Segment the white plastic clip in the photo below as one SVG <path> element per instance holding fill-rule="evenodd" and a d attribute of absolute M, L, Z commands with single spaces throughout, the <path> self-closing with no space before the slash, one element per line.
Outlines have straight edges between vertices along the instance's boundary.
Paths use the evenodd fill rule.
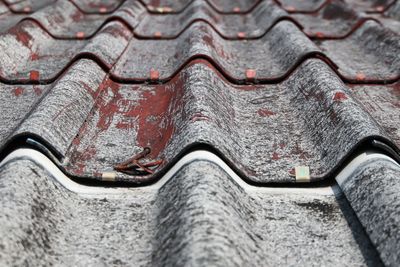
<path fill-rule="evenodd" d="M 296 182 L 301 183 L 306 183 L 310 182 L 310 170 L 308 166 L 298 166 L 296 167 L 295 168 L 295 172 Z"/>
<path fill-rule="evenodd" d="M 115 181 L 116 175 L 116 173 L 114 172 L 106 172 L 102 173 L 102 180 L 105 181 Z"/>

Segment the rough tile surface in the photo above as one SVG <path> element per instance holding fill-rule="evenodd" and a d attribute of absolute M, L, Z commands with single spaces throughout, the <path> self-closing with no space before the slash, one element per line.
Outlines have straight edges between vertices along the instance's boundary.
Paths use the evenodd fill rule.
<path fill-rule="evenodd" d="M 0 0 L 0 230 L 0 266 L 9 266 L 346 266 L 397 266 L 400 259 L 399 211 L 400 139 L 400 0 L 10 0 Z M 379 160 L 364 162 L 359 158 L 373 153 Z"/>

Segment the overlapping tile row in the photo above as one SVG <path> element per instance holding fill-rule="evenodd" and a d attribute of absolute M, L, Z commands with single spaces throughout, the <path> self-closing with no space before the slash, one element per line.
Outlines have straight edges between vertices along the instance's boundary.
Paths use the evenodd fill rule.
<path fill-rule="evenodd" d="M 358 10 L 361 11 L 369 13 L 381 13 L 385 11 L 398 2 L 398 0 L 369 0 L 365 1 L 349 0 L 345 0 L 349 5 Z"/>
<path fill-rule="evenodd" d="M 81 39 L 94 38 L 94 36 L 108 21 L 118 21 L 122 23 L 127 27 L 132 29 L 137 25 L 145 11 L 145 9 L 138 1 L 132 0 L 128 0 L 114 12 L 109 14 L 87 14 L 83 12 L 75 5 L 68 1 L 60 1 L 39 10 L 32 14 L 23 16 L 11 14 L 3 14 L 4 20 L 12 19 L 16 16 L 18 20 L 24 19 L 20 24 L 27 20 L 35 22 L 54 39 Z M 6 23 L 0 27 L 0 31 L 6 32 L 9 28 L 10 24 Z M 20 27 L 20 25 L 15 25 L 15 27 Z"/>
<path fill-rule="evenodd" d="M 286 0 L 277 0 L 276 2 L 285 10 L 288 12 L 293 13 L 314 13 L 318 12 L 321 8 L 330 2 L 329 0 L 314 0 L 306 1 Z"/>
<path fill-rule="evenodd" d="M 308 57 L 323 58 L 337 73 L 344 80 L 350 82 L 377 83 L 395 82 L 399 78 L 400 60 L 393 56 L 400 48 L 400 36 L 371 19 L 363 20 L 358 27 L 351 26 L 338 29 L 335 25 L 339 20 L 346 25 L 342 18 L 337 20 L 331 15 L 338 13 L 333 11 L 346 7 L 338 2 L 333 2 L 326 5 L 319 11 L 325 19 L 336 22 L 330 25 L 313 22 L 314 18 L 318 21 L 324 21 L 320 14 L 314 15 L 296 14 L 291 21 L 285 12 L 272 2 L 263 1 L 250 13 L 242 15 L 220 15 L 208 9 L 206 2 L 198 1 L 191 3 L 187 13 L 168 15 L 150 15 L 140 2 L 134 1 L 125 1 L 113 14 L 85 14 L 69 1 L 55 3 L 33 14 L 9 29 L 0 36 L 0 43 L 5 53 L 1 54 L 0 77 L 4 83 L 18 83 L 51 82 L 60 77 L 75 60 L 84 57 L 97 61 L 106 71 L 110 71 L 113 79 L 122 82 L 167 81 L 194 58 L 207 58 L 222 72 L 227 79 L 235 83 L 250 82 L 277 82 L 284 79 Z M 298 26 L 305 24 L 304 32 L 321 40 L 313 42 L 303 34 Z M 118 43 L 115 50 L 107 48 L 110 36 L 112 43 Z M 349 21 L 353 21 L 353 16 L 359 16 L 349 10 L 348 17 Z M 338 38 L 343 34 L 347 37 L 339 40 L 328 40 L 332 37 Z M 153 56 L 155 51 L 160 51 L 157 57 Z M 322 25 L 318 29 L 311 25 Z"/>
<path fill-rule="evenodd" d="M 321 60 L 312 59 L 302 63 L 287 80 L 275 85 L 234 85 L 225 80 L 211 64 L 204 60 L 193 61 L 165 84 L 123 84 L 113 81 L 107 73 L 91 60 L 81 60 L 74 64 L 63 77 L 50 85 L 4 85 L 2 89 L 3 98 L 14 104 L 14 108 L 5 109 L 2 113 L 2 146 L 19 135 L 32 136 L 45 143 L 59 158 L 61 167 L 72 176 L 100 179 L 111 172 L 115 180 L 137 183 L 154 181 L 185 152 L 194 146 L 203 145 L 215 150 L 231 164 L 244 179 L 257 183 L 284 182 L 295 182 L 293 168 L 301 165 L 310 166 L 312 181 L 328 178 L 356 148 L 362 145 L 372 146 L 369 141 L 376 138 L 398 153 L 399 133 L 390 127 L 398 122 L 394 112 L 392 122 L 386 120 L 380 125 L 358 101 L 354 99 L 351 92 L 327 65 Z M 24 99 L 25 95 L 37 95 L 38 101 L 30 108 L 18 109 L 18 103 L 27 106 Z M 137 159 L 138 164 L 122 171 L 114 167 L 131 158 Z M 45 92 L 45 97 L 38 98 Z"/>
<path fill-rule="evenodd" d="M 205 0 L 210 7 L 217 12 L 221 14 L 238 13 L 245 13 L 249 12 L 256 7 L 258 3 L 263 2 L 260 0 L 235 0 L 231 1 L 221 0 Z M 187 9 L 191 4 L 198 1 L 196 0 L 142 0 L 140 2 L 144 5 L 149 12 L 154 13 L 160 13 L 164 14 L 169 13 L 180 13 Z M 98 13 L 111 12 L 117 8 L 119 4 L 120 5 L 126 1 L 124 0 L 111 0 L 113 1 L 96 0 L 80 1 L 72 0 L 80 9 L 86 13 Z"/>
<path fill-rule="evenodd" d="M 320 40 L 317 45 L 307 38 L 292 21 L 271 22 L 271 29 L 257 40 L 225 40 L 209 23 L 217 14 L 195 21 L 173 40 L 159 40 L 139 39 L 132 30 L 145 32 L 148 28 L 140 26 L 153 23 L 156 19 L 138 21 L 146 11 L 136 2 L 126 1 L 115 7 L 123 13 L 133 14 L 133 24 L 116 21 L 103 22 L 93 28 L 102 27 L 91 39 L 83 35 L 71 40 L 55 39 L 53 35 L 61 34 L 70 20 L 59 19 L 58 28 L 50 35 L 45 28 L 54 26 L 50 13 L 62 18 L 61 10 L 74 10 L 78 15 L 74 22 L 87 22 L 85 16 L 103 16 L 85 14 L 69 2 L 50 6 L 32 15 L 35 19 L 24 20 L 1 36 L 0 45 L 2 49 L 0 75 L 6 83 L 48 83 L 48 86 L 32 85 L 3 85 L 5 98 L 12 99 L 12 103 L 2 115 L 7 123 L 2 128 L 2 145 L 6 145 L 20 135 L 36 136 L 53 150 L 60 159 L 60 166 L 73 176 L 102 178 L 104 173 L 112 171 L 117 179 L 136 183 L 153 181 L 185 151 L 198 144 L 207 145 L 215 149 L 230 162 L 245 179 L 254 182 L 294 182 L 293 167 L 300 165 L 311 166 L 313 181 L 326 178 L 359 146 L 374 138 L 382 139 L 396 152 L 399 138 L 393 127 L 397 122 L 395 113 L 390 113 L 394 119 L 378 124 L 359 103 L 352 100 L 346 88 L 327 65 L 328 62 L 344 81 L 359 82 L 393 82 L 399 78 L 400 58 L 395 56 L 400 46 L 398 36 L 372 20 L 366 21 L 347 38 L 340 40 Z M 284 14 L 273 4 L 262 1 L 254 12 Z M 121 172 L 118 163 L 140 154 L 136 161 L 146 162 Z M 319 12 L 330 15 L 344 6 L 337 3 L 327 3 Z M 274 99 L 274 107 L 264 107 L 268 101 L 258 100 L 254 97 L 274 90 L 274 95 L 265 95 Z M 254 85 L 237 87 L 231 83 L 282 82 L 277 85 Z M 186 9 L 179 15 L 152 15 L 165 20 L 188 16 Z M 192 8 L 206 14 L 207 9 L 203 2 L 192 2 Z M 237 103 L 236 109 L 218 105 L 213 99 L 220 99 L 225 103 Z M 130 85 L 122 83 L 148 81 L 162 85 Z M 285 129 L 285 138 L 277 139 L 278 129 Z M 151 108 L 155 102 L 162 103 L 157 109 Z M 306 110 L 285 107 L 293 106 L 306 107 Z M 196 80 L 212 81 L 197 85 Z M 248 128 L 255 129 L 253 134 L 246 132 Z M 132 139 L 125 139 L 126 134 L 132 134 Z M 298 95 L 288 89 L 296 88 Z M 19 103 L 26 106 L 17 109 Z M 73 18 L 71 11 L 66 17 Z M 308 123 L 314 124 L 310 131 Z M 232 140 L 224 141 L 227 135 Z M 318 101 L 313 102 L 313 94 Z M 271 129 L 263 129 L 270 124 Z"/>
<path fill-rule="evenodd" d="M 55 181 L 48 172 L 29 160 L 12 161 L 0 169 L 0 201 L 1 211 L 0 243 L 2 247 L 1 265 L 6 265 L 30 263 L 36 265 L 64 265 L 85 266 L 93 264 L 100 265 L 172 266 L 200 265 L 259 266 L 267 262 L 272 265 L 309 265 L 310 261 L 316 264 L 371 266 L 381 266 L 380 259 L 358 222 L 356 217 L 342 196 L 316 194 L 311 192 L 307 194 L 279 194 L 261 190 L 253 191 L 246 190 L 239 185 L 217 165 L 206 161 L 196 161 L 186 165 L 159 189 L 136 188 L 127 193 L 114 195 L 81 195 L 68 191 Z"/>
<path fill-rule="evenodd" d="M 85 37 L 91 36 L 95 30 L 106 21 L 114 19 L 123 21 L 133 28 L 141 21 L 139 29 L 135 32 L 138 36 L 160 38 L 174 38 L 186 28 L 195 21 L 202 20 L 216 27 L 220 34 L 227 38 L 253 38 L 258 37 L 266 32 L 279 20 L 291 20 L 303 27 L 306 34 L 314 38 L 343 38 L 355 30 L 366 20 L 373 19 L 381 20 L 385 23 L 395 22 L 395 16 L 397 3 L 393 3 L 385 12 L 377 14 L 367 14 L 354 9 L 346 3 L 340 0 L 327 1 L 315 13 L 294 13 L 290 15 L 277 3 L 272 0 L 264 0 L 257 3 L 249 12 L 244 13 L 220 14 L 209 1 L 189 1 L 181 13 L 175 14 L 154 13 L 150 12 L 144 3 L 137 0 L 127 0 L 115 4 L 115 9 L 106 4 L 77 1 L 76 2 L 64 1 L 51 2 L 48 6 L 40 9 L 31 14 L 25 14 L 6 12 L 7 8 L 4 4 L 2 17 L 6 20 L 16 21 L 21 18 L 38 20 L 46 30 L 57 38 L 63 37 L 73 38 L 77 32 L 85 33 Z M 102 13 L 85 12 L 86 8 L 80 8 L 83 6 L 103 7 Z M 0 30 L 5 31 L 11 23 L 5 23 Z M 224 4 L 235 3 L 224 0 L 220 2 Z M 307 4 L 312 2 L 305 1 L 297 3 Z M 88 24 L 92 24 L 89 28 Z"/>
<path fill-rule="evenodd" d="M 14 13 L 27 14 L 34 12 L 47 5 L 53 4 L 54 3 L 58 1 L 56 0 L 1 0 L 0 3 L 1 6 L 7 7 L 8 10 Z"/>
<path fill-rule="evenodd" d="M 304 31 L 309 37 L 323 39 L 329 38 L 342 39 L 346 37 L 356 30 L 367 20 L 373 19 L 365 13 L 360 13 L 353 9 L 346 3 L 342 1 L 331 1 L 322 7 L 317 13 L 311 14 L 292 14 L 291 16 L 301 24 L 304 28 Z"/>
<path fill-rule="evenodd" d="M 378 14 L 373 14 L 384 26 L 399 34 L 400 30 L 400 1 L 397 1 L 387 9 L 384 13 Z"/>
<path fill-rule="evenodd" d="M 144 17 L 143 19 L 135 30 L 135 34 L 139 37 L 146 38 L 175 39 L 196 21 L 204 21 L 210 24 L 222 37 L 230 39 L 245 39 L 261 37 L 280 20 L 291 20 L 287 13 L 281 9 L 273 1 L 263 1 L 257 5 L 256 9 L 250 13 L 244 14 L 220 15 L 209 7 L 206 2 L 201 2 L 193 1 L 181 14 L 152 14 Z"/>
<path fill-rule="evenodd" d="M 0 55 L 1 59 L 0 76 L 5 80 L 11 82 L 15 81 L 22 82 L 45 81 L 50 82 L 58 78 L 76 60 L 82 57 L 86 57 L 94 59 L 101 65 L 108 69 L 112 67 L 127 45 L 132 35 L 127 27 L 119 22 L 109 22 L 94 38 L 86 40 L 55 40 L 33 21 L 24 21 L 13 28 L 5 35 L 0 40 L 0 49 L 4 52 Z"/>

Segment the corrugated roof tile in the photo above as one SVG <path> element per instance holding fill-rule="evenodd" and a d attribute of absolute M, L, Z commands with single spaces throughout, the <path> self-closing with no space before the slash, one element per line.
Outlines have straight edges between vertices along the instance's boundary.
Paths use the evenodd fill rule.
<path fill-rule="evenodd" d="M 400 69 L 399 0 L 319 0 L 305 1 L 283 0 L 177 0 L 58 0 L 0 0 L 0 171 L 0 265 L 14 265 L 24 261 L 36 265 L 245 265 L 328 265 L 395 266 L 399 259 L 397 176 L 400 172 L 400 104 L 399 83 Z"/>
<path fill-rule="evenodd" d="M 162 266 L 222 264 L 232 266 L 250 265 L 255 266 L 264 265 L 267 260 L 270 265 L 307 265 L 311 262 L 323 265 L 328 262 L 334 265 L 348 264 L 380 266 L 380 260 L 358 222 L 356 217 L 343 198 L 337 199 L 332 195 L 321 195 L 311 192 L 304 194 L 278 194 L 267 191 L 249 191 L 242 188 L 218 166 L 206 161 L 194 162 L 186 165 L 160 189 L 134 190 L 124 194 L 82 197 L 67 190 L 54 181 L 49 173 L 28 160 L 8 163 L 1 169 L 0 192 L 0 204 L 2 211 L 0 232 L 1 240 L 14 240 L 4 244 L 2 263 L 19 264 L 28 261 L 44 265 L 53 264 L 83 266 L 87 264 Z M 22 243 L 27 249 L 21 249 Z"/>
<path fill-rule="evenodd" d="M 246 14 L 237 14 L 221 15 L 212 9 L 207 2 L 197 1 L 192 1 L 182 13 L 178 14 L 150 14 L 144 17 L 134 31 L 136 36 L 140 38 L 153 38 L 156 31 L 162 33 L 162 39 L 175 39 L 186 30 L 194 23 L 199 21 L 203 21 L 209 24 L 222 36 L 229 39 L 238 39 L 238 33 L 245 33 L 247 39 L 261 37 L 279 21 L 284 19 L 289 20 L 291 19 L 286 12 L 281 9 L 272 1 L 263 1 L 256 6 L 258 7 L 251 12 Z"/>
<path fill-rule="evenodd" d="M 351 96 L 350 92 L 326 64 L 319 60 L 307 60 L 286 80 L 278 85 L 232 85 L 221 77 L 214 68 L 204 61 L 188 65 L 166 85 L 126 85 L 111 81 L 102 69 L 87 59 L 76 64 L 49 92 L 16 130 L 12 128 L 4 132 L 13 137 L 21 134 L 37 136 L 51 146 L 61 159 L 61 165 L 72 175 L 101 179 L 101 174 L 115 165 L 128 159 L 148 147 L 152 150 L 142 161 L 163 161 L 155 166 L 156 176 L 141 172 L 134 175 L 118 174 L 117 179 L 132 182 L 140 182 L 154 180 L 159 172 L 177 160 L 178 155 L 197 143 L 213 147 L 227 159 L 244 178 L 254 182 L 266 183 L 273 182 L 295 182 L 289 171 L 296 166 L 310 166 L 312 180 L 324 179 L 334 172 L 338 165 L 357 147 L 377 137 L 395 149 L 388 135 Z M 84 75 L 88 69 L 92 70 L 89 82 Z M 151 103 L 158 103 L 157 108 Z"/>

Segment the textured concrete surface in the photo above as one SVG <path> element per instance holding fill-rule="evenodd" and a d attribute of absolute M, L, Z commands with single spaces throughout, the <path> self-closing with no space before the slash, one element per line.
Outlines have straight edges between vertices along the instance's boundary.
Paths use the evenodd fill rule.
<path fill-rule="evenodd" d="M 0 245 L 2 249 L 0 256 L 1 265 L 15 264 L 94 266 L 124 265 L 139 266 L 275 266 L 279 265 L 292 266 L 327 266 L 378 266 L 380 261 L 342 195 L 308 195 L 247 191 L 238 185 L 219 167 L 209 162 L 197 161 L 185 166 L 159 190 L 153 191 L 142 188 L 132 189 L 131 194 L 95 196 L 81 196 L 66 190 L 33 162 L 26 160 L 10 162 L 0 169 L 0 203 L 2 212 L 0 216 Z"/>

